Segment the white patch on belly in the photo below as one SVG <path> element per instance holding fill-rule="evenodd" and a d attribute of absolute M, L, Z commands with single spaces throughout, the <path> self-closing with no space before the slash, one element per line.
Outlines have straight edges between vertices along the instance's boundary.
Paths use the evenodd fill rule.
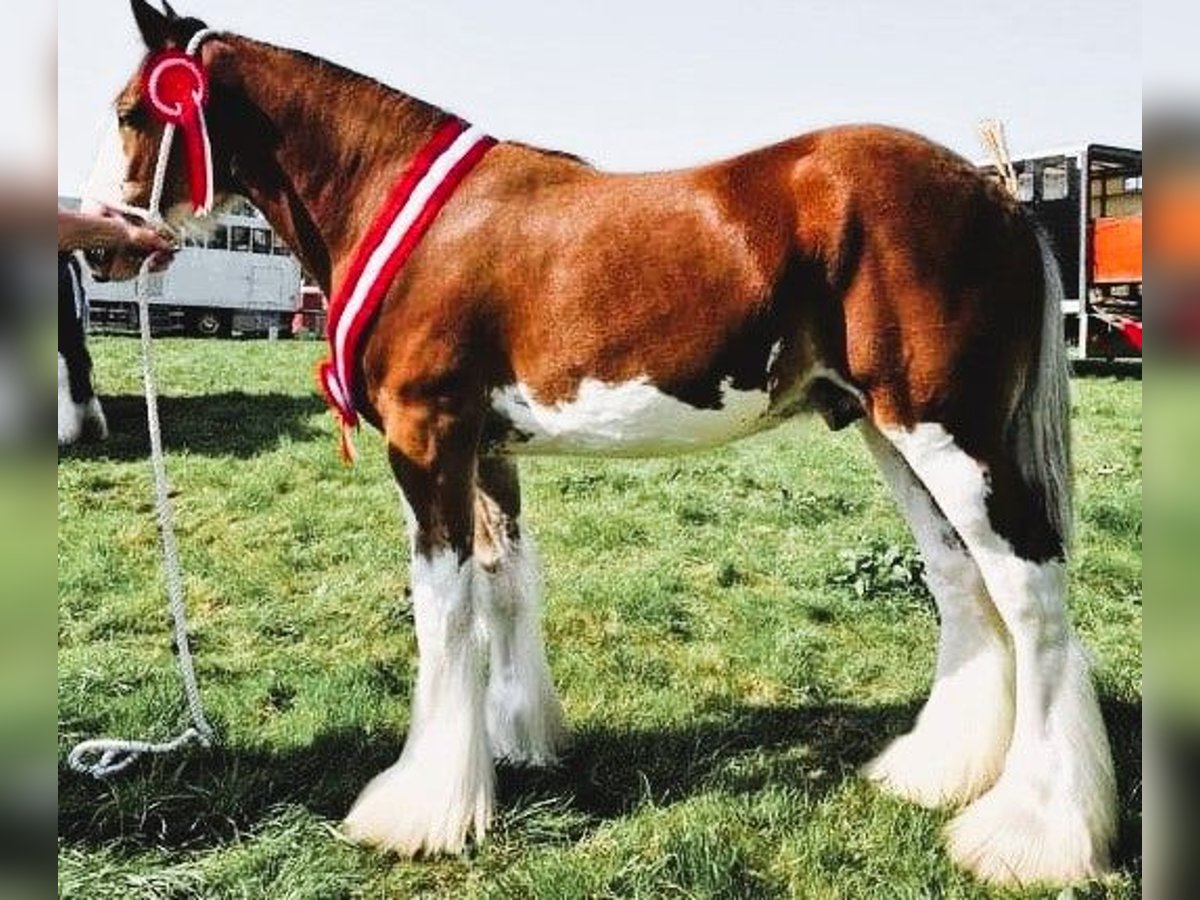
<path fill-rule="evenodd" d="M 574 400 L 546 406 L 535 400 L 528 386 L 519 383 L 492 391 L 492 409 L 510 422 L 519 435 L 510 442 L 509 449 L 517 453 L 549 454 L 592 453 L 631 456 L 679 453 L 715 446 L 775 424 L 767 415 L 770 399 L 767 391 L 743 391 L 732 388 L 728 380 L 721 386 L 721 409 L 697 408 L 659 390 L 645 377 L 613 385 L 593 379 L 582 380 Z"/>

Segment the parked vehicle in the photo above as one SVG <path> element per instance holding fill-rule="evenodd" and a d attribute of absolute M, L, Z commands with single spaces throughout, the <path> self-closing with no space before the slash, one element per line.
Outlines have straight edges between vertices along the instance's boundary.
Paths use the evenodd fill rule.
<path fill-rule="evenodd" d="M 231 211 L 218 214 L 216 228 L 208 238 L 188 238 L 167 270 L 147 276 L 145 284 L 150 295 L 152 326 L 157 331 L 175 330 L 194 335 L 216 337 L 239 333 L 291 334 L 294 314 L 301 305 L 301 266 L 253 205 L 240 200 Z M 89 303 L 88 327 L 92 330 L 129 330 L 137 328 L 136 281 L 97 282 L 85 274 L 85 288 Z M 78 202 L 59 198 L 66 206 Z"/>
<path fill-rule="evenodd" d="M 1081 147 L 1031 155 L 1012 161 L 1017 177 L 1017 198 L 1032 210 L 1049 235 L 1062 273 L 1065 297 L 1063 311 L 1067 340 L 1077 358 L 1141 357 L 1142 309 L 1142 151 L 1089 143 Z"/>
<path fill-rule="evenodd" d="M 305 277 L 301 288 L 300 303 L 294 316 L 292 329 L 294 334 L 302 334 L 323 338 L 326 333 L 326 325 L 328 309 L 327 299 L 319 287 Z"/>

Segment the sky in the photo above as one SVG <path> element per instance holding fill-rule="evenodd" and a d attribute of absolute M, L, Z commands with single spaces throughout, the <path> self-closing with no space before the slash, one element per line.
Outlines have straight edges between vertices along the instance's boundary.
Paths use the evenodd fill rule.
<path fill-rule="evenodd" d="M 1014 155 L 1091 141 L 1141 147 L 1142 5 L 1126 0 L 1043 0 L 1036 2 L 957 0 L 608 0 L 604 3 L 563 0 L 385 0 L 176 0 L 174 8 L 216 27 L 323 56 L 457 113 L 495 135 L 577 153 L 605 168 L 625 170 L 661 169 L 704 162 L 833 123 L 876 121 L 914 129 L 976 160 L 984 157 L 975 130 L 980 118 L 1002 118 Z M 58 7 L 58 192 L 77 194 L 111 116 L 110 101 L 140 58 L 141 46 L 127 0 L 60 0 Z"/>

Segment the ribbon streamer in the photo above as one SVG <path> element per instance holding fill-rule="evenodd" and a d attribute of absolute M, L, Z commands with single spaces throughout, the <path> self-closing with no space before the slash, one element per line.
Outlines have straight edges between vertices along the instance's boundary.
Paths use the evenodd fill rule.
<path fill-rule="evenodd" d="M 203 108 L 208 98 L 208 79 L 197 59 L 188 53 L 169 49 L 156 54 L 149 59 L 144 70 L 144 92 L 152 112 L 158 121 L 182 131 L 186 159 L 190 198 L 197 215 L 204 215 L 211 211 L 213 204 L 213 169 L 211 147 Z"/>

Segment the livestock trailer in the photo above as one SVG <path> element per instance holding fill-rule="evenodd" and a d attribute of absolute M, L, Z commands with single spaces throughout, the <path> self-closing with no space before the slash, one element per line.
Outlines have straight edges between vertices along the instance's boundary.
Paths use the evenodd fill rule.
<path fill-rule="evenodd" d="M 1013 160 L 1017 199 L 1029 208 L 1047 233 L 1059 263 L 1064 291 L 1063 313 L 1066 338 L 1076 358 L 1137 358 L 1141 356 L 1142 308 L 1142 150 L 1089 143 L 1079 147 L 1029 155 Z"/>

